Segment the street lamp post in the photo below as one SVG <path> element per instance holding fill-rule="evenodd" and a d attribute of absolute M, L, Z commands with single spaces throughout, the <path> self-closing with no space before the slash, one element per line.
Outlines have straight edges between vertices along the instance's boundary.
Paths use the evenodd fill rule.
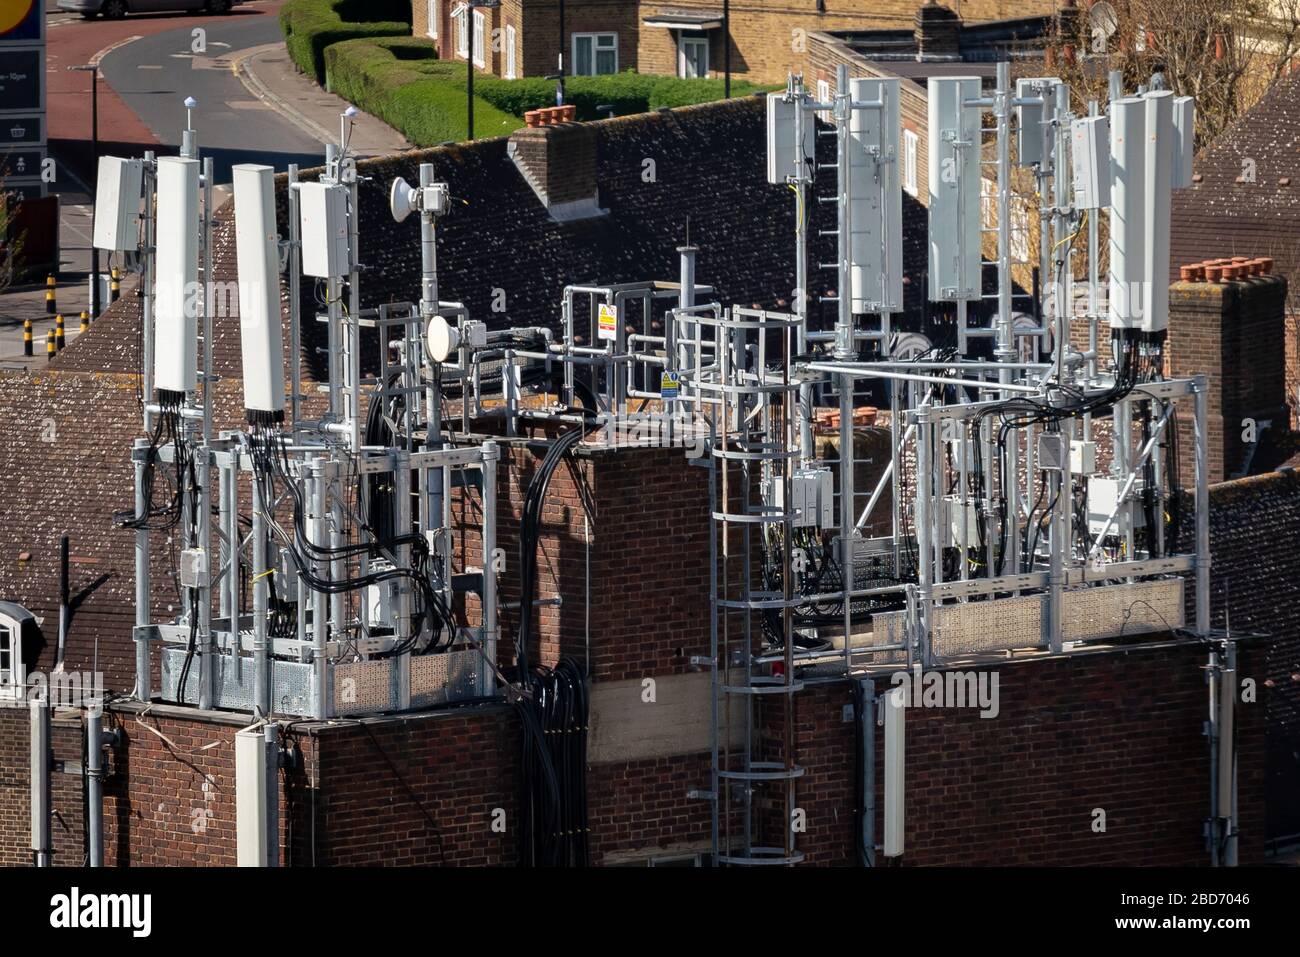
<path fill-rule="evenodd" d="M 558 68 L 557 85 L 557 106 L 563 106 L 565 94 L 565 52 L 566 44 L 565 21 L 565 0 L 559 0 L 558 25 L 559 30 L 558 57 L 557 64 Z"/>
<path fill-rule="evenodd" d="M 473 29 L 474 11 L 479 8 L 494 9 L 500 7 L 500 0 L 466 0 L 468 1 L 452 11 L 452 20 L 457 16 L 458 11 L 466 18 L 465 23 L 467 42 L 466 58 L 467 62 L 467 140 L 474 139 L 474 69 L 475 39 Z M 484 47 L 486 48 L 488 40 L 485 30 Z"/>
<path fill-rule="evenodd" d="M 99 155 L 98 140 L 98 113 L 97 108 L 98 64 L 88 64 L 77 66 L 69 66 L 68 70 L 90 72 L 92 76 L 92 175 L 91 198 L 93 211 L 97 202 L 97 171 Z M 100 310 L 99 249 L 92 243 L 91 250 L 91 271 L 90 314 L 93 319 L 98 319 Z"/>

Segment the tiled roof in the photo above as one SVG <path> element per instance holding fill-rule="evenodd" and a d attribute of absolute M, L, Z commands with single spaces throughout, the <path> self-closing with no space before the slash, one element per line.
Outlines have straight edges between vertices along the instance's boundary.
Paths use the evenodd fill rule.
<path fill-rule="evenodd" d="M 1275 258 L 1277 271 L 1291 278 L 1300 264 L 1300 72 L 1277 79 L 1259 102 L 1195 157 L 1194 173 L 1201 180 L 1174 192 L 1171 245 L 1171 282 L 1182 264 L 1232 255 L 1267 256 Z"/>
<path fill-rule="evenodd" d="M 89 669 L 96 656 L 111 688 L 129 688 L 134 667 L 130 637 L 134 619 L 134 534 L 112 526 L 113 513 L 133 506 L 132 440 L 142 433 L 135 375 L 56 371 L 0 373 L 0 414 L 6 426 L 0 433 L 0 458 L 7 466 L 0 494 L 0 595 L 44 616 L 43 631 L 46 642 L 38 666 L 50 667 L 58 631 L 59 541 L 64 532 L 70 537 L 71 592 L 94 586 L 72 620 L 67 650 L 67 667 Z M 153 533 L 154 612 L 161 616 L 177 601 L 166 533 Z M 221 383 L 215 404 L 217 426 L 229 428 L 243 417 L 238 381 Z"/>

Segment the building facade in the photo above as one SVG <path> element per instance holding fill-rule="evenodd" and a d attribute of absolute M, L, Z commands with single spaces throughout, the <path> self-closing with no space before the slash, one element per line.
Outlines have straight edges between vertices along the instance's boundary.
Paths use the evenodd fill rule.
<path fill-rule="evenodd" d="M 436 42 L 443 59 L 464 59 L 472 54 L 476 66 L 499 77 L 546 76 L 559 72 L 562 51 L 567 75 L 594 75 L 629 71 L 685 77 L 721 77 L 729 65 L 732 77 L 762 84 L 783 82 L 790 71 L 803 72 L 809 64 L 810 35 L 818 31 L 856 31 L 911 27 L 923 5 L 913 0 L 752 0 L 731 4 L 725 14 L 721 0 L 674 0 L 666 3 L 643 0 L 504 0 L 495 8 L 471 8 L 461 0 L 412 0 L 413 34 Z M 966 24 L 1051 13 L 1058 5 L 1057 0 L 1030 0 L 1021 4 L 1004 0 L 966 0 L 958 10 Z M 729 16 L 730 50 L 725 41 L 724 16 Z"/>

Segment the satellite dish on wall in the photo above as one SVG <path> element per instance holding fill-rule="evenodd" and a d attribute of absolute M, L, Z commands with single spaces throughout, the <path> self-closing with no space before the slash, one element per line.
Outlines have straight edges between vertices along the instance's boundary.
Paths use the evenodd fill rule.
<path fill-rule="evenodd" d="M 427 353 L 430 360 L 435 363 L 442 363 L 460 346 L 460 333 L 458 329 L 452 326 L 441 316 L 435 316 L 428 322 L 425 343 Z"/>
<path fill-rule="evenodd" d="M 401 222 L 417 209 L 416 203 L 417 190 L 409 185 L 400 175 L 393 182 L 390 189 L 390 211 L 395 221 Z"/>
<path fill-rule="evenodd" d="M 1090 9 L 1088 13 L 1090 24 L 1095 34 L 1099 33 L 1107 38 L 1112 37 L 1118 28 L 1118 16 L 1113 6 L 1106 0 L 1099 0 Z"/>

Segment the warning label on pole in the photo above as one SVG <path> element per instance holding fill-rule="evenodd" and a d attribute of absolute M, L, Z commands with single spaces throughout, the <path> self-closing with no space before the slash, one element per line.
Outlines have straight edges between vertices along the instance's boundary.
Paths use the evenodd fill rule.
<path fill-rule="evenodd" d="M 598 338 L 602 340 L 617 340 L 617 311 L 614 306 L 602 303 L 599 307 L 598 320 Z"/>

